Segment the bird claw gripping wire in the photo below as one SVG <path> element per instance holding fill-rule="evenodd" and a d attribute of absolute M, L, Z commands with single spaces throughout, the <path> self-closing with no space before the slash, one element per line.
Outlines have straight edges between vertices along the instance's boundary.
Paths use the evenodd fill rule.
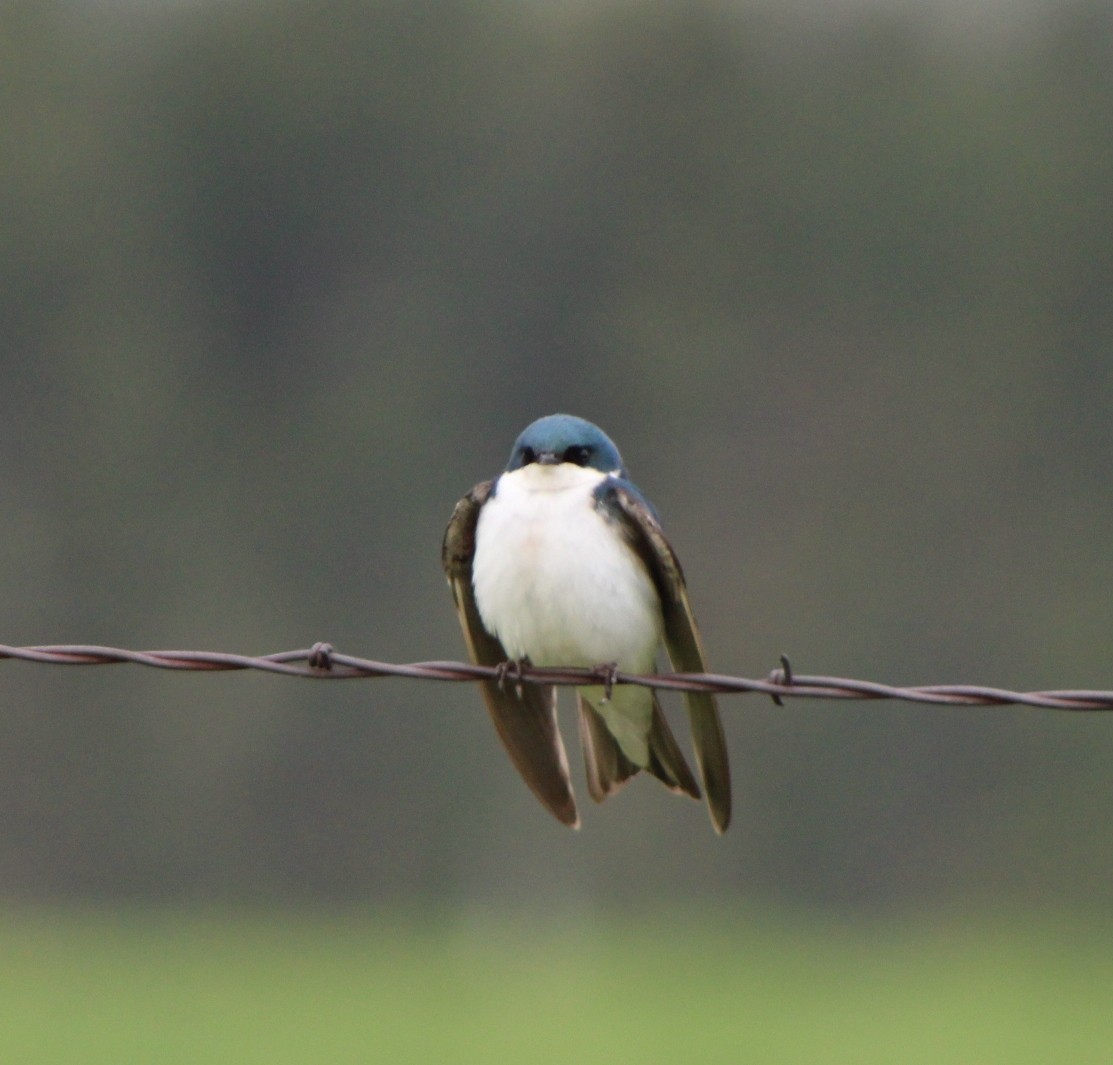
<path fill-rule="evenodd" d="M 307 661 L 309 667 L 317 670 L 328 671 L 332 670 L 332 656 L 334 652 L 333 646 L 326 642 L 316 642 L 311 649 Z"/>
<path fill-rule="evenodd" d="M 617 682 L 617 677 L 619 670 L 617 662 L 612 661 L 608 663 L 602 663 L 594 667 L 594 672 L 601 675 L 603 679 L 604 697 L 604 702 L 610 702 L 614 687 Z"/>
<path fill-rule="evenodd" d="M 521 700 L 523 692 L 523 673 L 528 663 L 528 659 L 523 658 L 514 660 L 508 660 L 500 663 L 495 667 L 496 673 L 495 680 L 500 691 L 505 691 L 508 679 L 512 679 L 516 696 Z"/>
<path fill-rule="evenodd" d="M 791 687 L 793 683 L 793 674 L 791 665 L 787 656 L 782 654 L 780 657 L 781 667 L 770 672 L 768 679 L 769 683 L 784 687 Z M 784 703 L 780 695 L 772 692 L 771 697 L 777 707 L 783 707 Z"/>

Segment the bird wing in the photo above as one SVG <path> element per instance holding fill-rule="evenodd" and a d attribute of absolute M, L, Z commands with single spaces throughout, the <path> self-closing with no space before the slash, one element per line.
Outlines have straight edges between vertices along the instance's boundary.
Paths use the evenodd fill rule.
<path fill-rule="evenodd" d="M 680 562 L 668 541 L 651 506 L 632 484 L 619 478 L 609 478 L 602 488 L 599 501 L 605 513 L 617 522 L 626 541 L 642 560 L 653 579 L 662 605 L 666 648 L 674 669 L 683 672 L 707 672 L 707 667 L 701 641 L 692 611 Z M 713 825 L 720 834 L 728 827 L 731 816 L 731 782 L 727 748 L 715 697 L 709 693 L 688 691 L 685 695 L 697 765 Z"/>
<path fill-rule="evenodd" d="M 539 800 L 561 823 L 579 828 L 579 818 L 572 789 L 566 752 L 557 725 L 555 688 L 532 684 L 512 685 L 493 680 L 480 682 L 486 705 L 497 732 L 515 767 Z M 501 642 L 484 627 L 475 599 L 472 572 L 477 524 L 481 508 L 490 495 L 493 482 L 479 484 L 456 505 L 446 530 L 442 550 L 442 559 L 470 657 L 477 665 L 496 666 L 509 661 Z"/>

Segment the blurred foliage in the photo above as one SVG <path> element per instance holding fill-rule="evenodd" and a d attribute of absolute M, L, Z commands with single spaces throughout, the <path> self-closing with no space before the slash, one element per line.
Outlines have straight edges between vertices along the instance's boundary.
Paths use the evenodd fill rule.
<path fill-rule="evenodd" d="M 610 1062 L 618 1065 L 691 1059 L 725 1065 L 741 1060 L 789 1061 L 805 1065 L 878 1065 L 976 1060 L 987 1065 L 1071 1065 L 1104 1061 L 1113 1032 L 1107 997 L 1113 958 L 1108 922 L 1068 920 L 1048 915 L 941 922 L 845 924 L 748 911 L 696 916 L 675 907 L 619 917 L 602 913 L 542 918 L 474 913 L 419 921 L 382 913 L 371 919 L 332 914 L 310 918 L 295 913 L 183 916 L 152 913 L 6 913 L 0 940 L 5 1023 L 0 1030 L 0 1054 L 26 1065 L 78 1060 L 89 1065 L 139 1060 L 155 1065 L 192 1062 L 278 1065 L 322 1059 L 344 1065 L 383 1055 L 393 1062 Z"/>
<path fill-rule="evenodd" d="M 967 681 L 1013 687 L 1110 687 L 1113 374 L 1113 29 L 1107 4 L 1074 3 L 970 28 L 882 9 L 830 13 L 706 2 L 526 5 L 488 0 L 334 4 L 327 15 L 300 0 L 142 5 L 45 2 L 10 5 L 0 17 L 0 499 L 0 627 L 5 641 L 272 651 L 325 640 L 388 661 L 463 655 L 438 562 L 440 534 L 455 499 L 499 468 L 518 429 L 540 414 L 569 409 L 603 424 L 662 513 L 685 564 L 715 668 L 762 675 L 787 651 L 798 669 L 910 682 Z M 863 907 L 1009 896 L 1110 901 L 1113 721 L 1038 713 L 726 701 L 740 811 L 730 836 L 715 841 L 698 810 L 638 781 L 572 835 L 549 823 L 507 765 L 472 689 L 396 682 L 308 685 L 261 677 L 185 677 L 121 669 L 72 671 L 6 663 L 0 710 L 0 889 L 9 896 L 605 899 L 742 892 Z"/>

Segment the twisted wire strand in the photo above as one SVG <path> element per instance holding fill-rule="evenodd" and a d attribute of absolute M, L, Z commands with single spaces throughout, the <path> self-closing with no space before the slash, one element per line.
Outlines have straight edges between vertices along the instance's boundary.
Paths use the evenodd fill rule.
<path fill-rule="evenodd" d="M 399 664 L 382 662 L 338 653 L 329 644 L 319 643 L 310 648 L 259 656 L 189 650 L 139 651 L 93 645 L 0 646 L 0 659 L 63 665 L 106 665 L 126 663 L 169 670 L 211 672 L 253 670 L 311 679 L 362 679 L 386 677 L 453 682 L 490 681 L 566 686 L 632 684 L 674 691 L 703 691 L 721 694 L 760 694 L 772 697 L 779 705 L 784 698 L 887 700 L 950 706 L 1019 706 L 1072 711 L 1113 711 L 1113 691 L 1075 690 L 1020 692 L 993 687 L 957 684 L 914 686 L 896 686 L 870 681 L 828 676 L 795 674 L 786 660 L 764 680 L 712 673 L 664 673 L 651 675 L 627 674 L 602 665 L 594 668 L 514 666 L 490 667 L 455 661 L 431 661 Z"/>

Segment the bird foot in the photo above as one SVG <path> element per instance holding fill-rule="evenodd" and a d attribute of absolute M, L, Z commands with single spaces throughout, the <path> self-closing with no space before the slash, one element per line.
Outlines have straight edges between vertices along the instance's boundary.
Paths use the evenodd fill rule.
<path fill-rule="evenodd" d="M 522 678 L 524 670 L 528 664 L 528 659 L 524 658 L 513 660 L 508 660 L 500 663 L 495 667 L 496 671 L 495 679 L 500 691 L 505 692 L 507 681 L 512 680 L 516 696 L 521 700 L 523 693 L 523 683 Z"/>
<path fill-rule="evenodd" d="M 602 663 L 594 667 L 594 671 L 603 675 L 604 701 L 609 702 L 612 696 L 614 686 L 617 682 L 617 677 L 619 670 L 617 662 L 612 661 L 608 663 Z"/>

